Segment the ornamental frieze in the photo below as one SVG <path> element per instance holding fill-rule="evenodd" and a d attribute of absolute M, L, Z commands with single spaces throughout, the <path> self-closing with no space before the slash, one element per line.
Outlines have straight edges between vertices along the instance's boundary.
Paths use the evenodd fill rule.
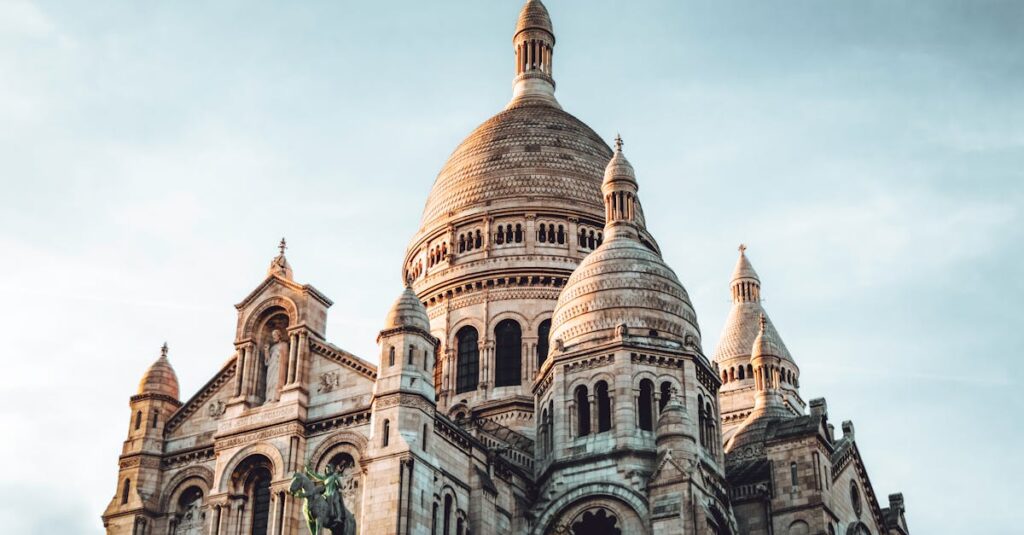
<path fill-rule="evenodd" d="M 304 426 L 293 422 L 287 423 L 268 428 L 241 434 L 226 438 L 218 439 L 215 443 L 216 452 L 242 445 L 262 441 L 280 436 L 302 436 L 304 431 Z"/>

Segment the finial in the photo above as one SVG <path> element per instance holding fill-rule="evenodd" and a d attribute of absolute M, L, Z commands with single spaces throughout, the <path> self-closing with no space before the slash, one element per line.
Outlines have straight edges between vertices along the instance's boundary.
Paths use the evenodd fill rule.
<path fill-rule="evenodd" d="M 287 248 L 286 241 L 284 237 L 282 237 L 278 246 L 281 255 L 285 255 L 285 249 Z"/>
<path fill-rule="evenodd" d="M 617 132 L 615 139 L 616 152 L 622 152 L 623 142 L 623 141 L 621 137 Z"/>
<path fill-rule="evenodd" d="M 169 348 L 167 342 L 164 342 L 161 348 L 161 355 L 162 359 L 167 357 Z"/>
<path fill-rule="evenodd" d="M 745 254 L 747 247 L 745 244 L 741 243 L 738 248 L 739 251 L 741 255 Z"/>

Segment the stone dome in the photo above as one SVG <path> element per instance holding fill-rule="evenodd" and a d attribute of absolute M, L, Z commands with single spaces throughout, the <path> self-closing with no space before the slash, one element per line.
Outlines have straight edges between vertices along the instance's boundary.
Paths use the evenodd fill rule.
<path fill-rule="evenodd" d="M 636 336 L 664 338 L 683 343 L 688 335 L 694 336 L 699 344 L 699 331 L 695 313 L 686 291 L 675 274 L 658 255 L 627 233 L 616 232 L 581 262 L 560 294 L 553 314 L 551 340 L 561 340 L 566 347 L 585 342 L 612 339 L 621 325 L 625 325 L 629 336 Z"/>
<path fill-rule="evenodd" d="M 422 303 L 416 295 L 412 288 L 407 286 L 399 297 L 393 304 L 388 313 L 385 319 L 384 330 L 396 329 L 406 327 L 416 328 L 429 333 L 430 331 L 429 318 L 426 310 Z"/>
<path fill-rule="evenodd" d="M 490 118 L 474 130 L 453 152 L 437 177 L 424 208 L 421 224 L 426 227 L 477 207 L 482 208 L 500 200 L 553 201 L 574 204 L 601 222 L 604 216 L 600 188 L 605 167 L 612 155 L 610 148 L 592 129 L 572 115 L 554 106 L 529 104 L 510 107 Z"/>
<path fill-rule="evenodd" d="M 179 398 L 179 386 L 176 374 L 167 357 L 167 353 L 168 349 L 166 343 L 162 348 L 160 358 L 150 366 L 143 376 L 139 383 L 138 392 L 139 395 L 148 394 L 153 394 L 169 396 L 176 400 Z"/>

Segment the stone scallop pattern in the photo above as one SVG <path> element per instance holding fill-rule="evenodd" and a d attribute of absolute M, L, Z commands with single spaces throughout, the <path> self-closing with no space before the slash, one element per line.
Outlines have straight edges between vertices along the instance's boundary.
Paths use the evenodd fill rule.
<path fill-rule="evenodd" d="M 502 111 L 485 122 L 472 132 L 452 154 L 438 176 L 425 206 L 421 223 L 425 227 L 471 208 L 502 199 L 514 200 L 526 197 L 551 198 L 593 213 L 594 218 L 604 221 L 600 187 L 605 167 L 613 152 L 594 131 L 569 113 L 549 105 L 522 105 Z"/>
<path fill-rule="evenodd" d="M 657 331 L 657 336 L 684 342 L 686 334 L 699 338 L 696 315 L 685 290 L 675 274 L 658 255 L 633 239 L 617 238 L 608 241 L 586 258 L 572 275 L 560 295 L 553 316 L 551 340 L 561 340 L 567 348 L 578 343 L 613 338 L 618 325 L 625 323 L 632 336 L 648 336 L 651 330 Z"/>

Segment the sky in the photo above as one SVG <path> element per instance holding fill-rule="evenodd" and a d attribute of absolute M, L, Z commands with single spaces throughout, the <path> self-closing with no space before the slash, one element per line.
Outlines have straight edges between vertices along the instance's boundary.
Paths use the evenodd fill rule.
<path fill-rule="evenodd" d="M 297 281 L 312 284 L 334 300 L 326 329 L 330 342 L 375 361 L 375 335 L 399 291 L 402 258 L 438 169 L 465 135 L 508 102 L 513 74 L 512 33 L 520 1 L 271 2 L 267 1 L 151 2 L 0 0 L 0 256 L 9 275 L 0 280 L 2 351 L 0 523 L 9 533 L 102 533 L 100 514 L 115 492 L 118 454 L 129 425 L 128 399 L 165 340 L 185 398 L 191 395 L 232 355 L 236 304 L 260 283 L 283 235 Z M 637 174 L 649 228 L 692 297 L 710 355 L 729 309 L 728 281 L 741 241 L 762 280 L 766 307 L 801 369 L 803 397 L 827 397 L 832 422 L 850 419 L 877 495 L 903 491 L 913 532 L 933 534 L 1017 534 L 1024 519 L 1016 497 L 1024 466 L 1018 445 L 1024 437 L 1021 348 L 1024 253 L 1024 3 L 986 1 L 667 1 L 547 0 L 557 35 L 553 66 L 560 103 L 609 141 L 620 131 Z"/>

